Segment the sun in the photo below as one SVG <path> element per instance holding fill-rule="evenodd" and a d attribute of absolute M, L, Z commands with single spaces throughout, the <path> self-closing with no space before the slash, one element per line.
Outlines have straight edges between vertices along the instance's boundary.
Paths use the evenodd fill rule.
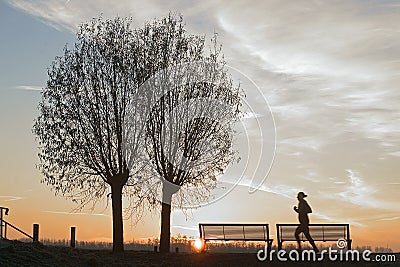
<path fill-rule="evenodd" d="M 196 239 L 193 244 L 194 248 L 199 251 L 202 251 L 204 246 L 204 241 L 201 239 Z"/>

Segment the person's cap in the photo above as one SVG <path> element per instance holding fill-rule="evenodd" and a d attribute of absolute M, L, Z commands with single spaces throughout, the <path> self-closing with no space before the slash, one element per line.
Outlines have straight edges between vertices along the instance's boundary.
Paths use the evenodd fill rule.
<path fill-rule="evenodd" d="M 297 196 L 298 197 L 300 197 L 303 198 L 308 196 L 303 192 L 299 192 Z"/>

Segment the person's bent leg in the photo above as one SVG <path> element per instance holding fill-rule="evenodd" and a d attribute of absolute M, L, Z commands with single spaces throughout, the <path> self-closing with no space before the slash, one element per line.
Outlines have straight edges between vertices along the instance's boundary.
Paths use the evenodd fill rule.
<path fill-rule="evenodd" d="M 314 241 L 309 232 L 309 231 L 308 227 L 304 232 L 304 234 L 308 240 L 309 242 L 312 246 L 315 252 L 318 253 L 319 251 L 319 250 L 316 245 Z"/>
<path fill-rule="evenodd" d="M 296 229 L 295 233 L 295 237 L 298 245 L 298 249 L 301 250 L 301 243 L 300 238 L 299 236 L 302 231 L 301 227 L 299 225 Z"/>

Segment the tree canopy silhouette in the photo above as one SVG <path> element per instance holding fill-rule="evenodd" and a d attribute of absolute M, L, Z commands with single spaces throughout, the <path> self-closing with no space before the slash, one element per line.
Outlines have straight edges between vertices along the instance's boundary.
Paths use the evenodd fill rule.
<path fill-rule="evenodd" d="M 144 60 L 140 57 L 142 48 L 136 37 L 138 33 L 130 28 L 131 20 L 118 18 L 107 20 L 100 18 L 86 24 L 82 24 L 77 34 L 77 41 L 72 49 L 65 47 L 63 56 L 57 57 L 49 69 L 47 85 L 42 92 L 42 100 L 39 106 L 39 115 L 32 130 L 37 136 L 39 143 L 40 169 L 45 177 L 42 181 L 51 186 L 56 193 L 72 199 L 82 207 L 89 203 L 95 204 L 111 190 L 113 225 L 113 252 L 123 251 L 123 231 L 122 194 L 133 197 L 139 196 L 138 179 L 137 173 L 140 169 L 144 142 L 142 138 L 145 124 L 145 105 L 135 100 L 139 86 L 151 73 L 145 72 Z M 130 119 L 134 116 L 134 123 L 125 123 L 127 113 L 131 114 Z"/>
<path fill-rule="evenodd" d="M 171 206 L 174 202 L 177 207 L 192 207 L 202 202 L 210 196 L 210 190 L 215 187 L 218 175 L 222 174 L 227 165 L 236 158 L 232 145 L 234 128 L 234 123 L 239 119 L 242 94 L 238 86 L 234 86 L 227 72 L 222 53 L 215 36 L 211 40 L 211 44 L 207 53 L 205 38 L 200 36 L 188 34 L 185 30 L 182 20 L 170 16 L 162 20 L 146 25 L 145 32 L 151 32 L 152 42 L 147 42 L 150 62 L 160 70 L 142 85 L 143 91 L 151 91 L 153 99 L 150 112 L 146 121 L 146 148 L 149 161 L 147 177 L 159 177 L 150 184 L 150 188 L 158 197 L 161 202 L 161 219 L 160 252 L 170 252 L 170 222 Z"/>

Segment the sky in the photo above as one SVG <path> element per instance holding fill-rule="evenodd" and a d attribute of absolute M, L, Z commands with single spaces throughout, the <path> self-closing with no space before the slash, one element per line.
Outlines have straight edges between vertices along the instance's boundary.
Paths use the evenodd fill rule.
<path fill-rule="evenodd" d="M 291 207 L 296 204 L 296 192 L 305 191 L 313 211 L 310 217 L 312 223 L 350 223 L 354 245 L 388 246 L 400 252 L 400 164 L 400 72 L 400 1 L 252 1 L 172 1 L 57 1 L 1 0 L 0 5 L 0 170 L 0 205 L 11 208 L 7 220 L 29 232 L 33 223 L 40 223 L 40 237 L 56 239 L 68 238 L 69 226 L 77 226 L 77 238 L 81 240 L 111 241 L 111 210 L 105 199 L 93 212 L 87 208 L 78 212 L 72 212 L 75 206 L 71 201 L 54 195 L 50 188 L 40 182 L 42 176 L 36 168 L 38 148 L 31 130 L 41 96 L 40 91 L 47 81 L 47 69 L 56 56 L 61 55 L 64 45 L 73 46 L 78 25 L 100 15 L 106 18 L 121 16 L 133 16 L 135 27 L 141 27 L 146 21 L 165 16 L 169 11 L 182 13 L 188 32 L 209 37 L 216 32 L 233 77 L 238 77 L 246 94 L 246 105 L 252 113 L 241 121 L 241 130 L 236 138 L 238 148 L 244 157 L 239 164 L 230 168 L 220 179 L 227 192 L 221 199 L 221 191 L 215 192 L 216 197 L 212 204 L 184 213 L 175 208 L 172 215 L 172 234 L 198 235 L 198 222 L 252 222 L 269 223 L 274 230 L 274 223 L 296 223 L 297 218 Z M 125 220 L 125 241 L 159 236 L 159 213 L 148 213 L 136 226 L 129 220 Z"/>

